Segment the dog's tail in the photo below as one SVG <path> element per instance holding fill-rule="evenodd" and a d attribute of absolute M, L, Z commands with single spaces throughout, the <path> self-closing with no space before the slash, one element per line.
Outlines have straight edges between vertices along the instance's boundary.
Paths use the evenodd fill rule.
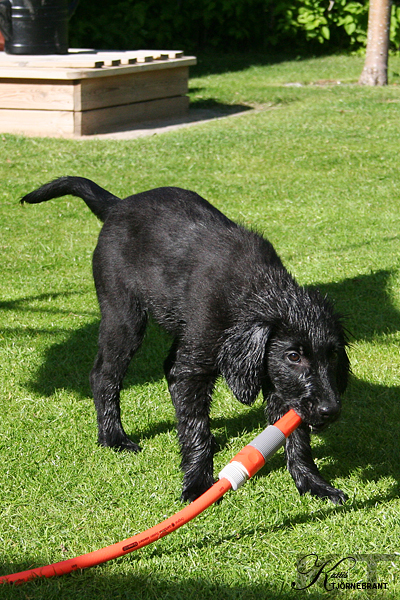
<path fill-rule="evenodd" d="M 90 209 L 100 220 L 104 222 L 111 208 L 121 201 L 120 199 L 90 180 L 82 177 L 69 176 L 65 176 L 52 181 L 33 191 L 26 195 L 20 200 L 21 204 L 28 203 L 32 204 L 46 201 L 66 195 L 76 196 L 82 198 Z"/>

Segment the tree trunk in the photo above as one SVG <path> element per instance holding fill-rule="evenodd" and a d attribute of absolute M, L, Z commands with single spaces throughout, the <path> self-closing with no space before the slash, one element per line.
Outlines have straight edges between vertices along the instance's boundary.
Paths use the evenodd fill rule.
<path fill-rule="evenodd" d="M 359 84 L 369 85 L 373 86 L 378 85 L 387 85 L 388 53 L 389 47 L 390 27 L 391 5 L 391 0 L 370 0 L 368 23 L 368 33 L 366 54 L 366 58 L 363 70 L 359 80 Z"/>

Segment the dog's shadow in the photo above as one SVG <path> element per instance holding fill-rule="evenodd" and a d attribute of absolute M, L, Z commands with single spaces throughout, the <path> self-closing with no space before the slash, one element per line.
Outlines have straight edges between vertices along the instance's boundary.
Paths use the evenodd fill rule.
<path fill-rule="evenodd" d="M 89 374 L 92 368 L 97 351 L 97 343 L 100 320 L 96 320 L 72 332 L 67 340 L 55 344 L 46 350 L 44 359 L 33 380 L 28 383 L 31 390 L 41 395 L 50 396 L 58 389 L 72 390 L 78 397 L 85 398 L 92 395 L 89 383 Z M 154 382 L 164 377 L 163 362 L 167 355 L 172 341 L 167 333 L 150 319 L 142 346 L 136 354 L 124 380 L 124 389 L 136 385 Z"/>
<path fill-rule="evenodd" d="M 315 286 L 321 293 L 326 295 L 333 300 L 338 311 L 343 315 L 345 326 L 349 333 L 350 341 L 372 341 L 383 335 L 394 333 L 400 330 L 400 312 L 394 304 L 391 288 L 392 279 L 396 276 L 396 271 L 380 270 L 366 275 L 360 275 L 337 283 L 321 284 Z"/>
<path fill-rule="evenodd" d="M 400 395 L 400 386 L 388 386 L 359 379 L 353 375 L 343 401 L 343 412 L 339 421 L 326 431 L 323 437 L 325 443 L 314 449 L 314 456 L 324 464 L 326 457 L 330 456 L 330 463 L 320 469 L 327 480 L 336 477 L 344 478 L 354 471 L 364 483 L 370 482 L 376 500 L 398 496 L 400 491 Z M 371 361 L 372 380 L 375 369 L 373 363 L 377 345 L 380 353 L 390 346 L 390 335 L 400 331 L 400 312 L 396 306 L 392 290 L 392 280 L 397 275 L 396 271 L 381 270 L 336 283 L 315 286 L 334 300 L 337 308 L 345 316 L 345 324 L 349 331 L 349 341 L 367 343 L 359 348 L 365 348 L 363 362 Z M 380 478 L 388 478 L 391 482 L 386 491 L 380 494 L 379 483 Z M 393 359 L 389 353 L 386 367 L 390 371 Z"/>
<path fill-rule="evenodd" d="M 323 443 L 314 445 L 313 451 L 325 479 L 344 478 L 356 470 L 362 479 L 372 482 L 384 477 L 392 478 L 396 482 L 392 487 L 393 496 L 398 495 L 400 482 L 400 429 L 397 425 L 400 421 L 400 388 L 376 384 L 358 379 L 353 376 L 343 402 L 344 407 L 341 419 L 327 430 L 323 437 Z M 338 282 L 315 286 L 334 300 L 338 311 L 344 314 L 346 326 L 350 332 L 350 341 L 380 343 L 387 335 L 400 331 L 400 312 L 394 304 L 391 292 L 391 279 L 395 276 L 394 272 L 383 270 Z M 61 388 L 72 390 L 80 396 L 86 398 L 91 395 L 88 378 L 96 353 L 99 321 L 97 320 L 73 332 L 67 340 L 52 346 L 46 351 L 43 362 L 30 386 L 37 393 L 48 396 Z M 164 377 L 163 362 L 168 352 L 172 340 L 157 325 L 150 321 L 143 345 L 135 357 L 124 382 L 125 388 L 148 382 L 157 381 Z M 214 419 L 212 426 L 223 431 L 217 435 L 218 446 L 223 447 L 231 437 L 235 437 L 243 430 L 249 431 L 264 424 L 263 408 L 259 405 L 232 418 Z M 144 437 L 150 437 L 174 426 L 169 420 L 140 433 Z M 282 466 L 282 458 L 273 457 L 268 470 Z M 129 431 L 136 438 L 135 425 L 129 424 Z"/>

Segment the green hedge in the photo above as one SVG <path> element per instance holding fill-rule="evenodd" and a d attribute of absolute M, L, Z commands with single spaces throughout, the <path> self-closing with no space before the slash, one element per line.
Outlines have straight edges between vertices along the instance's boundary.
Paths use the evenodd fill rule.
<path fill-rule="evenodd" d="M 70 45 L 74 47 L 94 47 L 100 49 L 181 48 L 188 52 L 203 50 L 274 50 L 316 51 L 319 47 L 325 51 L 340 50 L 356 50 L 365 46 L 368 16 L 368 1 L 324 0 L 148 0 L 144 1 L 128 0 L 116 0 L 112 2 L 101 0 L 81 0 L 70 24 Z M 391 40 L 393 49 L 400 46 L 400 0 L 395 0 L 392 10 Z"/>

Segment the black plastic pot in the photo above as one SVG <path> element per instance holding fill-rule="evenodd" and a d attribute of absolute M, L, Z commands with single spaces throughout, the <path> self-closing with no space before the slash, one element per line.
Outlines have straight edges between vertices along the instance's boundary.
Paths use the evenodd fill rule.
<path fill-rule="evenodd" d="M 5 39 L 5 52 L 11 54 L 31 54 L 35 55 L 52 54 L 66 54 L 68 50 L 68 22 L 74 11 L 79 0 L 72 1 L 66 0 L 0 0 L 0 29 Z"/>

